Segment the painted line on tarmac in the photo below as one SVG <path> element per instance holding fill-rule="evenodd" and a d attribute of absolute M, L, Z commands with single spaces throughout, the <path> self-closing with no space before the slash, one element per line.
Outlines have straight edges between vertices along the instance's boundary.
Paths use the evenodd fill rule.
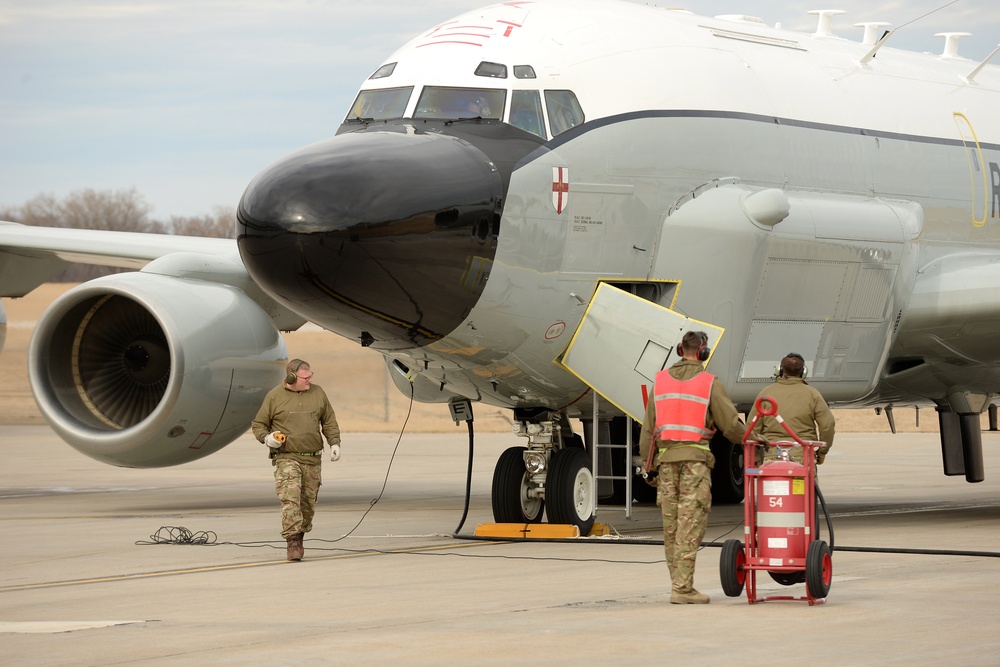
<path fill-rule="evenodd" d="M 147 623 L 147 620 L 109 620 L 107 621 L 37 621 L 15 622 L 0 622 L 0 634 L 53 634 L 124 625 Z"/>
<path fill-rule="evenodd" d="M 0 593 L 105 583 L 123 582 L 171 576 L 177 576 L 281 565 L 292 565 L 288 560 L 277 560 L 188 568 L 80 579 L 35 583 L 0 587 Z M 430 545 L 396 549 L 370 550 L 360 550 L 348 553 L 309 557 L 301 562 L 307 562 L 413 553 L 441 550 L 451 550 L 486 546 L 497 543 L 475 542 L 466 544 Z M 313 549 L 321 549 L 324 547 L 313 547 Z"/>

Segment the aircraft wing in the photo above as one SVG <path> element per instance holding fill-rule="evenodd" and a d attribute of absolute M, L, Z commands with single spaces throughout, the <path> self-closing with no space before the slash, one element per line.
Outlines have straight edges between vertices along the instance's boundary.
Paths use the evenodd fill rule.
<path fill-rule="evenodd" d="M 138 270 L 155 260 L 174 253 L 200 253 L 240 261 L 235 240 L 226 239 L 64 228 L 45 228 L 0 221 L 0 297 L 22 297 L 73 263 L 81 263 Z"/>

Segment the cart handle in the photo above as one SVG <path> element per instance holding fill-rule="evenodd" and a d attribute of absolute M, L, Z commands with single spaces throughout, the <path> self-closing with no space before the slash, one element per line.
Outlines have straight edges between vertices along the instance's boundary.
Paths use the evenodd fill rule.
<path fill-rule="evenodd" d="M 796 443 L 804 448 L 811 446 L 815 447 L 822 446 L 823 442 L 817 445 L 817 441 L 808 441 L 808 446 L 806 441 L 801 440 L 791 429 L 785 422 L 778 412 L 778 405 L 776 400 L 770 396 L 766 395 L 757 398 L 755 402 L 756 413 L 744 433 L 743 441 L 748 443 L 750 434 L 759 418 L 762 416 L 773 416 L 791 438 Z M 765 403 L 768 407 L 764 407 Z"/>

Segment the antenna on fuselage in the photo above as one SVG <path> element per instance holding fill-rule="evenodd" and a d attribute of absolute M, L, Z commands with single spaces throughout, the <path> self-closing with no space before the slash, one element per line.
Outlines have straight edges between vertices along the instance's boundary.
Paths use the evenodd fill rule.
<path fill-rule="evenodd" d="M 878 41 L 874 43 L 874 47 L 857 62 L 864 65 L 873 59 L 878 51 L 895 32 L 935 13 L 959 1 L 957 0 L 952 0 L 931 11 L 904 23 L 897 28 L 892 30 L 886 30 Z M 867 44 L 871 37 L 869 33 L 869 24 L 865 23 L 855 24 L 855 26 L 865 26 L 865 36 L 863 41 Z M 873 31 L 878 28 L 872 28 Z M 872 25 L 878 25 L 873 23 Z"/>
<path fill-rule="evenodd" d="M 977 74 L 1000 52 L 1000 44 L 993 51 L 970 72 L 963 80 L 968 83 L 972 81 Z"/>
<path fill-rule="evenodd" d="M 879 29 L 887 27 L 891 25 L 891 23 L 874 21 L 876 22 L 862 22 L 853 24 L 854 27 L 864 27 L 864 33 L 862 43 L 871 46 L 875 45 L 884 39 L 887 33 L 892 32 L 887 30 L 883 32 L 882 37 L 877 36 Z"/>
<path fill-rule="evenodd" d="M 944 37 L 945 43 L 940 58 L 959 58 L 958 49 L 958 43 L 961 37 L 971 36 L 971 33 L 965 32 L 941 32 L 934 35 L 936 37 Z"/>
<path fill-rule="evenodd" d="M 813 15 L 818 15 L 817 31 L 812 36 L 818 38 L 835 37 L 832 26 L 834 16 L 846 13 L 844 10 L 836 10 L 825 9 L 821 10 L 811 10 L 806 13 Z"/>
<path fill-rule="evenodd" d="M 886 30 L 881 37 L 876 41 L 872 47 L 858 62 L 860 64 L 865 64 L 874 59 L 877 53 L 888 40 L 895 31 L 896 30 Z M 873 23 L 871 24 L 864 24 L 866 29 L 866 38 L 868 35 L 869 25 L 885 26 L 890 24 L 878 23 Z"/>

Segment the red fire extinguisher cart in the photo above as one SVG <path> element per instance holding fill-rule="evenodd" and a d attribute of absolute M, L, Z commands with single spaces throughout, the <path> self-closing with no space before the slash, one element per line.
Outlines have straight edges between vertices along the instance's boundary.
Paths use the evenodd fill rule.
<path fill-rule="evenodd" d="M 738 539 L 728 539 L 723 545 L 720 561 L 720 577 L 725 595 L 735 597 L 741 595 L 745 586 L 749 603 L 777 600 L 807 600 L 810 605 L 824 602 L 830 587 L 832 576 L 831 549 L 825 541 L 817 539 L 815 471 L 815 451 L 826 443 L 801 440 L 785 423 L 778 414 L 778 407 L 773 398 L 764 395 L 756 403 L 757 414 L 748 426 L 744 436 L 745 484 L 744 518 L 745 544 Z M 760 416 L 774 416 L 790 436 L 789 442 L 763 443 L 749 440 L 750 434 Z M 806 583 L 806 596 L 778 595 L 759 597 L 756 582 L 757 571 L 768 571 L 775 581 L 785 585 Z M 778 447 L 779 459 L 755 468 L 757 447 Z M 800 447 L 803 452 L 803 464 L 790 460 L 788 453 L 792 447 Z"/>

